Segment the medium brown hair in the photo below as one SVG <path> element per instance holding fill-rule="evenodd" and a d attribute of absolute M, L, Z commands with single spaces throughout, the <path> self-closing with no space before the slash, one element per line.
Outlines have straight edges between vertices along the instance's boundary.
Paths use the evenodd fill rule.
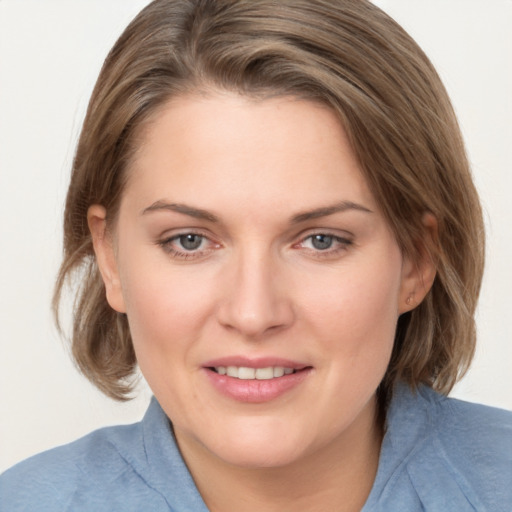
<path fill-rule="evenodd" d="M 126 316 L 114 312 L 106 302 L 105 291 L 96 263 L 86 218 L 89 205 L 105 205 L 110 223 L 115 219 L 129 164 L 142 126 L 173 96 L 215 88 L 263 98 L 278 95 L 292 95 L 324 103 L 337 113 L 372 191 L 393 230 L 402 252 L 419 259 L 424 231 L 423 216 L 426 211 L 434 215 L 438 224 L 437 239 L 426 248 L 436 264 L 437 275 L 432 288 L 419 306 L 399 317 L 393 354 L 381 388 L 387 395 L 399 379 L 414 387 L 422 382 L 446 394 L 467 368 L 474 352 L 475 334 L 474 314 L 483 271 L 484 233 L 481 212 L 456 118 L 445 90 L 431 63 L 410 36 L 379 8 L 364 0 L 156 0 L 141 11 L 120 37 L 106 59 L 91 98 L 75 156 L 64 216 L 64 257 L 56 285 L 54 307 L 57 317 L 65 282 L 77 283 L 72 340 L 72 353 L 80 370 L 105 393 L 119 400 L 128 397 L 136 362 Z"/>

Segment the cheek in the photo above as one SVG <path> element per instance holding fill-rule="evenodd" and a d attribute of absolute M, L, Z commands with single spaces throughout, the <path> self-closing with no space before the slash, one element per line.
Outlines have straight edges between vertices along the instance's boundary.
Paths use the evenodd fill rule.
<path fill-rule="evenodd" d="M 198 270 L 191 272 L 184 267 L 174 267 L 152 249 L 127 252 L 130 256 L 121 262 L 123 293 L 133 341 L 139 363 L 146 358 L 151 365 L 151 357 L 158 359 L 167 357 L 174 360 L 177 353 L 184 353 L 197 340 L 199 331 L 209 319 L 215 303 L 214 277 Z"/>
<path fill-rule="evenodd" d="M 331 275 L 325 283 L 310 282 L 304 295 L 304 308 L 311 322 L 322 334 L 318 337 L 332 343 L 333 350 L 345 352 L 349 357 L 363 355 L 371 358 L 373 354 L 390 352 L 393 344 L 398 315 L 398 307 L 401 273 L 399 260 L 393 265 L 387 265 L 385 269 L 381 268 L 374 258 L 373 264 L 364 265 Z M 394 259 L 382 259 L 388 262 Z"/>
<path fill-rule="evenodd" d="M 172 279 L 156 266 L 149 266 L 147 272 L 131 273 L 131 279 L 125 282 L 124 290 L 127 314 L 135 352 L 139 368 L 155 394 L 160 397 L 174 397 L 172 404 L 166 403 L 169 411 L 182 407 L 180 400 L 189 396 L 190 390 L 184 390 L 180 393 L 175 393 L 186 380 L 189 370 L 193 367 L 192 360 L 193 348 L 198 340 L 201 327 L 201 318 L 206 307 L 204 295 L 190 282 L 181 282 L 176 277 Z"/>

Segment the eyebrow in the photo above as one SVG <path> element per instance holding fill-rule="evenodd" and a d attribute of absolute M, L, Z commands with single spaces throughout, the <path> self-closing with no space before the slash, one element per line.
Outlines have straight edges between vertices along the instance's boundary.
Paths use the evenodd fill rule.
<path fill-rule="evenodd" d="M 354 210 L 369 213 L 373 213 L 371 210 L 360 204 L 349 201 L 342 201 L 342 202 L 329 206 L 318 208 L 300 213 L 292 217 L 291 222 L 293 224 L 301 223 L 307 221 L 332 215 L 336 213 L 344 212 L 350 210 Z"/>
<path fill-rule="evenodd" d="M 178 203 L 169 203 L 159 200 L 143 210 L 142 215 L 152 212 L 159 211 L 169 211 L 181 213 L 195 218 L 212 222 L 218 222 L 219 220 L 217 216 L 205 210 Z"/>
<path fill-rule="evenodd" d="M 296 224 L 350 210 L 354 210 L 369 213 L 373 213 L 371 210 L 360 204 L 349 201 L 344 201 L 330 206 L 321 207 L 296 214 L 291 219 L 291 224 Z M 180 213 L 191 217 L 216 223 L 220 221 L 217 216 L 206 210 L 179 203 L 170 203 L 160 200 L 147 207 L 142 211 L 142 215 L 157 211 L 170 211 Z"/>

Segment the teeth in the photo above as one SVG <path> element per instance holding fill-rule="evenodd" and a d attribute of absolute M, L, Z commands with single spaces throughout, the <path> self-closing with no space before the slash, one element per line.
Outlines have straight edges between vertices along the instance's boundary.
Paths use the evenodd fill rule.
<path fill-rule="evenodd" d="M 275 377 L 279 377 L 283 376 L 286 372 L 286 370 L 291 370 L 291 374 L 293 371 L 293 370 L 289 368 L 285 370 L 283 367 L 275 367 L 273 370 L 273 376 Z"/>
<path fill-rule="evenodd" d="M 233 366 L 228 366 L 226 369 L 226 374 L 230 377 L 234 377 L 238 378 L 238 368 Z"/>
<path fill-rule="evenodd" d="M 269 367 L 265 368 L 259 368 L 255 370 L 255 378 L 259 380 L 265 380 L 272 379 L 274 376 L 274 372 L 272 367 Z"/>
<path fill-rule="evenodd" d="M 280 377 L 294 373 L 294 369 L 290 368 L 280 367 L 251 368 L 247 367 L 225 366 L 215 367 L 215 371 L 220 375 L 225 375 L 243 380 L 271 380 L 269 379 Z"/>
<path fill-rule="evenodd" d="M 250 380 L 255 378 L 255 374 L 256 372 L 254 368 L 241 367 L 239 368 L 238 369 L 238 378 L 244 380 Z"/>

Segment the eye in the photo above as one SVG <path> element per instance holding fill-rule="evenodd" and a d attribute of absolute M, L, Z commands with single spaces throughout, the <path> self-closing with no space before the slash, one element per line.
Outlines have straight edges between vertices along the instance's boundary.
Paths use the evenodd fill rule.
<path fill-rule="evenodd" d="M 162 247 L 166 253 L 170 255 L 172 258 L 185 260 L 202 258 L 207 255 L 212 251 L 221 246 L 214 242 L 204 235 L 199 233 L 191 232 L 177 234 L 158 241 L 158 245 Z"/>
<path fill-rule="evenodd" d="M 334 237 L 330 235 L 322 234 L 316 234 L 309 237 L 311 242 L 312 247 L 318 250 L 326 250 L 332 247 L 334 241 Z"/>
<path fill-rule="evenodd" d="M 303 249 L 312 256 L 319 258 L 334 258 L 341 255 L 341 253 L 345 252 L 353 243 L 351 239 L 326 232 L 327 233 L 319 232 L 304 237 L 299 243 L 295 245 L 295 248 Z"/>
<path fill-rule="evenodd" d="M 177 237 L 176 241 L 178 241 L 182 248 L 188 251 L 193 251 L 199 249 L 199 248 L 203 242 L 204 237 L 200 235 L 192 233 L 188 233 L 190 234 L 181 235 Z"/>

